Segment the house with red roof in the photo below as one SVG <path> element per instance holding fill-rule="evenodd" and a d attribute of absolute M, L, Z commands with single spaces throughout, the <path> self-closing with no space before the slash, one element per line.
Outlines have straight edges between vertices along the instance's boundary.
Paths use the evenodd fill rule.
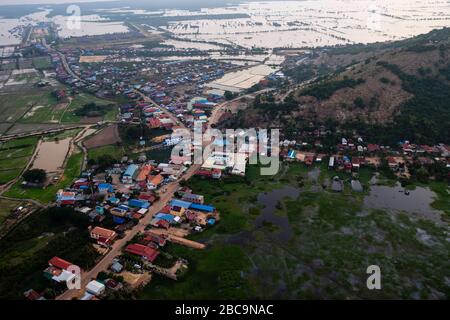
<path fill-rule="evenodd" d="M 56 256 L 55 256 L 48 261 L 49 266 L 50 266 L 64 270 L 66 270 L 69 266 L 73 265 L 72 263 L 65 260 Z"/>
<path fill-rule="evenodd" d="M 380 150 L 380 146 L 376 144 L 368 144 L 367 147 L 367 151 L 370 153 L 378 152 Z"/>
<path fill-rule="evenodd" d="M 156 118 L 150 118 L 147 123 L 148 127 L 153 128 L 151 129 L 157 128 L 161 128 L 162 126 L 162 124 L 160 120 Z"/>
<path fill-rule="evenodd" d="M 49 279 L 56 281 L 54 282 L 63 283 L 74 282 L 76 279 L 76 274 L 72 271 L 68 271 L 69 267 L 73 266 L 74 264 L 56 256 L 48 261 L 48 267 L 44 271 L 44 276 Z"/>
<path fill-rule="evenodd" d="M 159 255 L 159 251 L 156 249 L 140 244 L 129 244 L 124 250 L 125 252 L 142 257 L 144 259 L 149 262 L 154 262 L 158 255 Z"/>

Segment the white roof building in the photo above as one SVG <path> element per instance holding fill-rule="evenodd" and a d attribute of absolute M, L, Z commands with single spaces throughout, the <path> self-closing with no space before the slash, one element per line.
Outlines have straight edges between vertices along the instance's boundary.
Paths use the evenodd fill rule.
<path fill-rule="evenodd" d="M 105 291 L 105 285 L 95 280 L 93 280 L 86 285 L 86 290 L 87 292 L 97 296 L 103 294 Z"/>
<path fill-rule="evenodd" d="M 52 277 L 53 280 L 59 283 L 66 282 L 66 283 L 69 282 L 73 281 L 73 280 L 76 276 L 75 274 L 66 270 L 62 270 L 62 271 L 57 277 L 56 275 Z"/>

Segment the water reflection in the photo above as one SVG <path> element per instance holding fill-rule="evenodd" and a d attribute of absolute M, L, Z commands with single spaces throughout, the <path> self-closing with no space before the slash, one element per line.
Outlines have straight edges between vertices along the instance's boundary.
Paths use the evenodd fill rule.
<path fill-rule="evenodd" d="M 282 199 L 287 197 L 294 199 L 298 198 L 300 193 L 300 189 L 290 186 L 284 186 L 283 188 L 277 189 L 270 192 L 264 193 L 259 194 L 258 199 L 258 204 L 262 206 L 261 215 L 257 217 L 254 223 L 256 227 L 262 227 L 266 221 L 275 225 L 280 229 L 276 235 L 280 241 L 288 241 L 292 234 L 292 230 L 287 216 L 281 216 L 276 214 L 277 207 L 279 203 Z"/>
<path fill-rule="evenodd" d="M 431 207 L 431 203 L 434 201 L 435 193 L 426 188 L 420 187 L 416 187 L 416 189 L 405 192 L 405 189 L 397 182 L 396 186 L 392 187 L 388 186 L 371 186 L 369 196 L 365 197 L 364 201 L 364 205 L 366 208 L 379 209 L 386 209 L 402 211 L 419 214 L 425 218 L 438 222 L 440 221 L 440 212 Z"/>

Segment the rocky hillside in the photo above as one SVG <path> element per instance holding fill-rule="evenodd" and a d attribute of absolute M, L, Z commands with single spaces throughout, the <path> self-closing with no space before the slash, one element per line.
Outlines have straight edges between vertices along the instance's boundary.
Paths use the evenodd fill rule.
<path fill-rule="evenodd" d="M 449 142 L 448 128 L 450 124 L 450 29 L 446 28 L 400 42 L 361 46 L 353 46 L 329 49 L 324 49 L 312 59 L 297 68 L 311 68 L 311 66 L 326 66 L 331 72 L 319 78 L 307 86 L 293 92 L 283 101 L 277 101 L 278 96 L 265 96 L 257 98 L 254 105 L 236 119 L 237 123 L 246 126 L 300 126 L 306 123 L 322 124 L 332 121 L 344 126 L 352 126 L 367 131 L 367 135 L 382 138 L 383 140 L 410 139 L 425 143 Z"/>

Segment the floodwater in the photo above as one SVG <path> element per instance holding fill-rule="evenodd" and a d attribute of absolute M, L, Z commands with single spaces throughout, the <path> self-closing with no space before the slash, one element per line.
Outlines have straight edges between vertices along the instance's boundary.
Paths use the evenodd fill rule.
<path fill-rule="evenodd" d="M 431 220 L 439 223 L 441 220 L 441 213 L 430 206 L 437 194 L 426 188 L 420 187 L 416 187 L 416 189 L 409 191 L 409 195 L 405 195 L 405 190 L 398 182 L 395 187 L 385 186 L 371 186 L 369 195 L 364 198 L 364 205 L 366 208 L 405 211 L 409 213 L 414 213 L 419 215 L 423 218 Z"/>
<path fill-rule="evenodd" d="M 234 19 L 208 19 L 173 21 L 166 25 L 160 26 L 182 39 L 212 42 L 249 48 L 256 47 L 270 48 L 285 47 L 313 47 L 399 40 L 431 31 L 432 29 L 445 27 L 450 24 L 450 6 L 448 0 L 376 0 L 306 0 L 304 1 L 275 1 L 249 2 L 243 1 L 238 5 L 215 8 L 204 8 L 197 11 L 175 10 L 150 11 L 121 8 L 115 10 L 97 9 L 98 15 L 82 16 L 82 24 L 80 29 L 71 28 L 66 16 L 48 17 L 20 19 L 0 19 L 0 44 L 16 44 L 20 42 L 21 30 L 14 27 L 25 26 L 31 22 L 52 21 L 59 25 L 61 37 L 96 35 L 119 32 L 127 32 L 128 28 L 122 22 L 103 21 L 101 14 L 111 12 L 121 12 L 125 14 L 158 15 L 169 17 L 200 15 L 205 16 L 227 14 L 245 14 L 249 17 Z M 212 48 L 213 44 L 173 43 L 178 47 Z"/>
<path fill-rule="evenodd" d="M 282 188 L 278 189 L 265 193 L 259 194 L 258 199 L 258 204 L 263 206 L 263 209 L 261 211 L 261 215 L 256 218 L 255 223 L 256 227 L 262 227 L 265 222 L 269 222 L 277 226 L 280 230 L 276 235 L 280 241 L 285 242 L 289 240 L 292 234 L 292 230 L 290 226 L 289 221 L 287 216 L 280 216 L 276 214 L 277 206 L 280 200 L 287 198 L 297 199 L 300 194 L 300 189 L 290 186 L 285 186 Z"/>
<path fill-rule="evenodd" d="M 64 161 L 66 156 L 69 150 L 71 138 L 66 138 L 66 139 L 55 141 L 45 141 L 40 144 L 36 159 L 33 164 L 33 169 L 42 169 L 48 172 L 55 172 L 63 168 Z"/>
<path fill-rule="evenodd" d="M 81 16 L 80 28 L 76 28 L 72 27 L 69 20 L 70 16 L 56 16 L 51 20 L 58 25 L 58 35 L 62 38 L 89 36 L 109 34 L 118 33 L 125 33 L 129 32 L 128 27 L 121 22 L 114 22 L 108 21 L 104 19 L 97 15 L 91 15 L 87 16 Z"/>
<path fill-rule="evenodd" d="M 49 18 L 48 15 L 52 10 L 47 9 L 16 19 L 5 19 L 0 17 L 0 45 L 15 45 L 21 43 L 22 35 L 26 26 L 35 25 L 40 22 L 53 22 L 57 25 L 58 31 L 58 35 L 62 38 L 86 36 L 99 35 L 115 33 L 125 33 L 129 31 L 128 27 L 121 22 L 112 22 L 98 15 L 87 15 L 79 17 L 81 20 L 80 27 L 73 25 L 70 20 L 70 16 L 61 16 L 61 15 Z"/>
<path fill-rule="evenodd" d="M 227 14 L 240 13 L 247 14 L 249 18 L 231 19 L 214 19 L 177 21 L 169 24 L 167 29 L 180 37 L 227 44 L 234 44 L 249 48 L 254 46 L 267 48 L 284 47 L 315 47 L 319 46 L 397 40 L 428 32 L 433 29 L 448 26 L 450 22 L 450 6 L 448 1 L 442 0 L 387 0 L 379 1 L 367 0 L 353 1 L 331 0 L 309 0 L 305 1 L 284 1 L 244 2 L 240 5 L 221 8 L 204 9 L 190 14 Z"/>

